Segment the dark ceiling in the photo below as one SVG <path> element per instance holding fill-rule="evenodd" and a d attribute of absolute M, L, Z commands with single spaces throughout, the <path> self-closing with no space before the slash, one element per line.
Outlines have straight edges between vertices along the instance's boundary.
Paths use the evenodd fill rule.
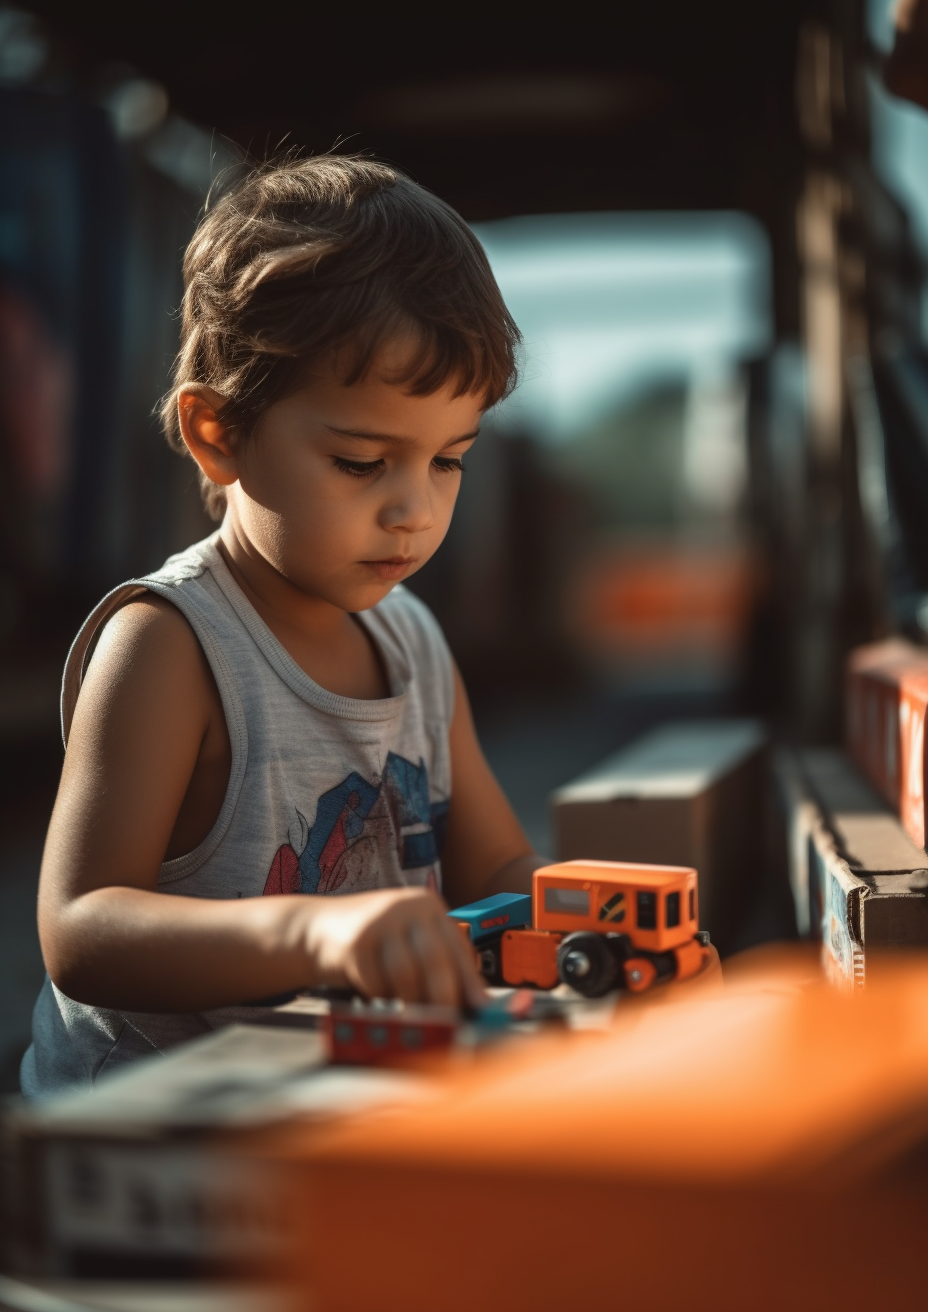
<path fill-rule="evenodd" d="M 400 6 L 294 5 L 262 0 L 249 6 L 211 3 L 102 4 L 25 0 L 44 19 L 83 77 L 91 81 L 106 63 L 122 62 L 165 84 L 175 108 L 198 124 L 217 129 L 258 157 L 291 143 L 318 152 L 340 141 L 396 163 L 475 219 L 520 212 L 610 208 L 745 208 L 771 224 L 792 169 L 795 150 L 793 75 L 801 0 L 703 0 L 621 3 L 596 10 L 567 4 L 555 10 L 518 6 Z"/>

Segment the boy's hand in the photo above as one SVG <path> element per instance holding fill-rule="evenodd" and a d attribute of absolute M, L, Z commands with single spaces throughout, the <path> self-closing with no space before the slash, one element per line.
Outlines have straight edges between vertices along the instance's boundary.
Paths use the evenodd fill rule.
<path fill-rule="evenodd" d="M 478 1008 L 486 1004 L 486 995 L 471 952 L 438 896 L 426 889 L 390 889 L 316 900 L 307 930 L 306 946 L 313 964 L 313 979 L 328 986 L 350 986 L 370 997 L 394 997 L 406 1001 Z"/>

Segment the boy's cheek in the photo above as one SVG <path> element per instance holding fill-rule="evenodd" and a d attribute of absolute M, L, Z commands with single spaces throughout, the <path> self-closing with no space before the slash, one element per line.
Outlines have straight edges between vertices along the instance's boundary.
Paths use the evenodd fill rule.
<path fill-rule="evenodd" d="M 328 496 L 318 496 L 319 489 L 290 488 L 289 494 L 272 507 L 249 498 L 246 531 L 260 551 L 278 571 L 309 592 L 316 592 L 346 610 L 368 609 L 388 593 L 397 580 L 385 581 L 365 572 L 362 562 L 389 556 L 396 539 L 381 527 L 378 502 L 374 498 L 346 495 L 338 483 Z M 418 532 L 402 544 L 415 556 L 415 563 L 404 577 L 412 577 L 435 554 L 448 532 L 457 496 L 457 487 L 440 487 L 434 488 L 433 521 L 428 529 Z"/>

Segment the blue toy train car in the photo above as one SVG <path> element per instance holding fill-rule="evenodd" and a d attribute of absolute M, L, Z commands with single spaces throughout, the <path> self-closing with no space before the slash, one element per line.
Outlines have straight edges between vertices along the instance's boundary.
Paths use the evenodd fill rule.
<path fill-rule="evenodd" d="M 490 983 L 500 983 L 499 942 L 504 931 L 530 926 L 532 922 L 532 896 L 525 894 L 502 893 L 456 909 L 449 913 L 456 923 L 467 924 L 471 941 L 477 952 L 481 972 Z"/>

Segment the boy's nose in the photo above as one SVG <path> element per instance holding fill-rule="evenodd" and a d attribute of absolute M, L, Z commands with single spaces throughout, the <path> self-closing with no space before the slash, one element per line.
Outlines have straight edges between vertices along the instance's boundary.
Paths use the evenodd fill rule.
<path fill-rule="evenodd" d="M 431 489 L 426 485 L 421 487 L 407 485 L 384 505 L 380 517 L 381 525 L 392 531 L 406 531 L 412 533 L 422 532 L 432 527 L 434 523 L 434 516 L 431 493 Z"/>

